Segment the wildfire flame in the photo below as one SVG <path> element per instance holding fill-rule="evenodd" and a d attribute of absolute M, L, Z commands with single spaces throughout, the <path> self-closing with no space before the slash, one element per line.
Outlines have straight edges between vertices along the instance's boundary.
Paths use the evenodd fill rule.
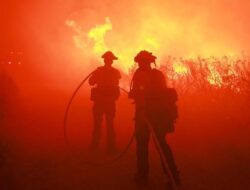
<path fill-rule="evenodd" d="M 99 54 L 103 53 L 104 52 L 108 49 L 105 43 L 105 36 L 108 31 L 112 30 L 112 24 L 109 18 L 107 17 L 106 16 L 105 22 L 106 23 L 102 25 L 98 25 L 90 30 L 87 35 L 89 38 L 89 39 L 93 40 L 94 44 L 93 49 L 94 53 Z"/>
<path fill-rule="evenodd" d="M 117 66 L 126 73 L 128 73 L 134 63 L 133 58 L 137 52 L 143 49 L 150 50 L 156 52 L 161 48 L 157 40 L 153 36 L 147 35 L 142 35 L 142 39 L 137 42 L 133 44 L 126 44 L 122 41 L 116 41 L 108 46 L 106 40 L 108 32 L 112 31 L 113 26 L 111 21 L 109 17 L 106 17 L 104 24 L 97 25 L 87 31 L 84 31 L 81 26 L 77 24 L 75 20 L 66 20 L 65 23 L 68 26 L 73 29 L 76 34 L 73 36 L 73 40 L 76 46 L 77 47 L 83 50 L 89 54 L 95 57 L 99 57 L 104 52 L 111 49 L 113 51 L 118 55 L 119 59 L 119 63 L 122 63 Z"/>
<path fill-rule="evenodd" d="M 113 32 L 113 25 L 110 18 L 106 17 L 104 23 L 95 26 L 86 31 L 74 20 L 65 20 L 66 25 L 73 29 L 75 33 L 73 40 L 76 47 L 81 49 L 88 54 L 94 57 L 98 57 L 99 58 L 102 53 L 108 50 L 112 50 L 119 58 L 119 62 L 118 66 L 123 72 L 128 73 L 134 66 L 133 58 L 138 51 L 145 49 L 151 51 L 158 56 L 158 66 L 161 68 L 165 68 L 166 75 L 170 78 L 175 81 L 175 84 L 182 80 L 188 81 L 197 80 L 197 73 L 202 76 L 204 80 L 212 86 L 221 87 L 228 85 L 226 78 L 236 78 L 240 76 L 235 67 L 237 58 L 231 56 L 230 59 L 224 60 L 215 59 L 214 57 L 207 59 L 202 59 L 199 57 L 195 61 L 187 59 L 179 58 L 173 58 L 166 63 L 166 52 L 164 52 L 164 47 L 162 43 L 164 36 L 171 36 L 175 39 L 181 37 L 180 28 L 174 21 L 168 21 L 164 22 L 158 18 L 147 19 L 150 24 L 144 26 L 143 29 L 137 31 L 137 37 L 131 39 L 137 39 L 133 41 L 124 42 L 120 36 Z M 189 32 L 189 38 L 195 41 L 202 41 L 200 36 L 191 29 Z M 213 52 L 217 50 L 215 47 L 208 44 L 204 49 L 205 55 L 209 55 Z M 160 33 L 155 33 L 154 27 L 161 28 Z M 230 88 L 235 88 L 234 84 L 230 83 Z M 112 39 L 110 39 L 108 35 L 112 33 Z M 225 47 L 230 52 L 232 51 Z"/>

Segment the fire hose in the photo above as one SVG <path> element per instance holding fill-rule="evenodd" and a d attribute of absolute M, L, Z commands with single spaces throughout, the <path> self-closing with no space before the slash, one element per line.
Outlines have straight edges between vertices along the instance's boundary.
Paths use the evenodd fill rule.
<path fill-rule="evenodd" d="M 154 143 L 157 151 L 158 151 L 163 168 L 165 174 L 166 174 L 170 181 L 171 185 L 173 189 L 173 190 L 177 190 L 178 188 L 173 175 L 170 169 L 169 165 L 167 161 L 164 157 L 164 153 L 157 137 L 154 129 L 152 125 L 149 120 L 145 117 L 143 118 L 149 128 L 152 133 Z"/>
<path fill-rule="evenodd" d="M 177 186 L 174 179 L 173 175 L 166 160 L 165 158 L 164 160 L 164 154 L 161 146 L 157 138 L 153 127 L 149 120 L 145 117 L 143 119 L 151 130 L 155 146 L 160 156 L 161 161 L 164 169 L 165 173 L 168 177 L 174 190 L 177 190 Z M 78 92 L 83 85 L 89 78 L 93 73 L 95 71 L 93 71 L 83 79 L 83 80 L 78 86 L 71 97 L 67 105 L 64 117 L 63 125 L 64 127 L 64 134 L 65 144 L 68 146 L 70 146 L 69 139 L 67 133 L 67 124 L 69 112 L 70 108 L 75 97 Z M 135 137 L 135 136 L 134 132 L 128 143 L 122 152 L 112 160 L 107 162 L 100 163 L 96 163 L 88 161 L 85 162 L 85 164 L 92 166 L 98 166 L 98 167 L 102 166 L 106 166 L 111 165 L 115 163 L 121 159 L 127 152 L 132 144 Z M 119 88 L 123 91 L 128 94 L 128 91 L 122 88 Z M 133 81 L 132 79 L 131 86 L 132 88 L 132 83 Z"/>
<path fill-rule="evenodd" d="M 65 143 L 69 148 L 70 146 L 70 144 L 68 135 L 67 124 L 69 112 L 70 108 L 75 97 L 80 89 L 83 85 L 89 78 L 93 74 L 94 70 L 93 72 L 86 76 L 78 86 L 72 95 L 67 105 L 64 117 L 63 125 L 64 127 L 64 137 Z M 100 163 L 96 163 L 88 161 L 85 162 L 85 164 L 93 166 L 106 166 L 111 165 L 117 162 L 118 161 L 126 154 L 130 147 L 134 139 L 134 136 L 136 135 L 133 134 L 128 143 L 122 152 L 112 160 L 107 162 Z M 128 91 L 120 87 L 120 89 L 126 93 L 128 93 Z"/>

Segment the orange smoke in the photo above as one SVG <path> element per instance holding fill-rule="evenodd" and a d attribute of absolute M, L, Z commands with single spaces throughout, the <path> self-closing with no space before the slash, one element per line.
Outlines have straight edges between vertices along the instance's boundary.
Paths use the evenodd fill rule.
<path fill-rule="evenodd" d="M 177 57 L 185 57 L 185 59 L 195 59 L 199 56 L 204 57 L 218 56 L 217 57 L 227 56 L 234 61 L 238 56 L 242 56 L 242 52 L 244 47 L 240 48 L 240 42 L 235 41 L 232 35 L 228 33 L 224 35 L 227 29 L 222 29 L 220 25 L 222 21 L 214 20 L 218 14 L 217 10 L 215 15 L 208 15 L 208 9 L 214 6 L 226 9 L 226 7 L 222 7 L 220 3 L 211 4 L 211 5 L 199 3 L 195 5 L 196 1 L 190 2 L 194 7 L 189 6 L 184 9 L 184 3 L 176 3 L 172 4 L 161 1 L 148 1 L 143 3 L 139 1 L 133 5 L 136 11 L 131 12 L 131 8 L 127 7 L 131 14 L 127 14 L 125 19 L 112 14 L 112 11 L 110 17 L 103 17 L 102 21 L 95 23 L 95 19 L 86 21 L 93 24 L 87 30 L 84 26 L 84 20 L 71 18 L 65 21 L 66 25 L 73 29 L 75 33 L 73 39 L 76 46 L 81 49 L 86 56 L 94 57 L 98 57 L 107 50 L 112 50 L 118 55 L 119 59 L 118 67 L 126 73 L 129 73 L 134 64 L 133 59 L 134 55 L 140 50 L 145 49 L 153 52 L 158 58 L 157 60 L 159 68 L 167 64 L 166 56 L 170 55 Z M 223 87 L 223 74 L 218 70 L 219 64 L 215 65 L 215 61 L 211 60 L 205 63 L 208 70 L 206 79 L 212 86 Z M 172 65 L 172 80 L 179 80 L 184 77 L 190 75 L 190 69 L 181 58 L 167 63 Z M 232 64 L 229 73 L 237 75 Z M 171 8 L 182 8 L 175 12 Z M 220 64 L 226 64 L 222 67 L 227 67 L 226 63 L 220 62 Z M 103 10 L 102 10 L 104 15 L 107 10 Z M 226 18 L 223 14 L 221 17 Z M 226 20 L 224 24 L 228 24 Z"/>
<path fill-rule="evenodd" d="M 25 55 L 31 55 L 32 64 L 38 71 L 51 78 L 56 79 L 55 75 L 60 71 L 71 78 L 73 72 L 78 73 L 83 70 L 87 72 L 96 66 L 93 60 L 100 59 L 101 54 L 108 49 L 113 51 L 120 59 L 114 65 L 126 73 L 128 73 L 134 64 L 133 58 L 138 51 L 145 49 L 153 52 L 157 57 L 157 66 L 161 67 L 168 63 L 172 65 L 175 75 L 174 80 L 182 78 L 190 74 L 190 68 L 185 64 L 178 60 L 175 62 L 168 62 L 168 56 L 180 58 L 187 60 L 192 59 L 196 60 L 198 56 L 204 58 L 214 56 L 220 58 L 227 55 L 231 59 L 235 60 L 243 54 L 248 55 L 250 50 L 249 43 L 249 39 L 250 27 L 248 23 L 250 16 L 250 2 L 246 0 L 237 1 L 225 0 L 217 0 L 203 1 L 191 0 L 187 2 L 183 0 L 170 1 L 162 0 L 130 0 L 126 1 L 104 0 L 89 1 L 85 0 L 79 0 L 73 1 L 69 0 L 61 1 L 52 1 L 54 2 L 44 1 L 29 2 L 24 1 L 19 3 L 17 10 L 20 20 L 16 31 L 14 27 L 11 31 L 15 34 L 21 31 L 17 36 L 21 36 L 24 39 L 19 42 L 22 48 L 24 43 L 27 50 L 20 49 L 24 52 L 31 51 Z M 208 67 L 210 75 L 206 79 L 213 85 L 220 86 L 223 80 L 222 73 L 218 70 L 218 66 L 214 67 L 211 60 Z M 48 56 L 51 59 L 50 63 L 46 64 Z M 37 57 L 38 57 L 43 64 L 38 64 Z M 233 66 L 229 73 L 235 73 Z M 46 56 L 40 56 L 41 52 L 45 52 Z M 9 44 L 11 40 L 6 40 L 6 44 Z"/>
<path fill-rule="evenodd" d="M 248 8 L 250 3 L 246 1 L 241 1 L 241 9 L 238 8 L 238 2 L 218 1 L 213 0 L 209 2 L 205 2 L 192 0 L 187 4 L 181 1 L 175 1 L 175 2 L 159 0 L 153 1 L 154 0 L 143 1 L 139 0 L 134 2 L 117 2 L 110 0 L 104 1 L 111 6 L 96 6 L 102 3 L 92 3 L 93 11 L 86 15 L 86 9 L 77 12 L 78 15 L 84 15 L 81 19 L 74 17 L 67 19 L 66 24 L 74 29 L 75 33 L 74 40 L 78 47 L 81 46 L 87 48 L 94 56 L 98 56 L 108 48 L 119 54 L 121 68 L 127 71 L 133 63 L 133 57 L 139 50 L 144 49 L 154 52 L 158 57 L 159 62 L 163 62 L 166 55 L 180 56 L 192 58 L 199 56 L 205 57 L 214 56 L 234 56 L 241 55 L 243 50 L 249 50 L 242 38 L 248 28 L 246 25 L 248 19 L 244 20 L 239 18 L 242 13 L 247 14 Z M 74 27 L 69 23 L 74 23 Z M 246 8 L 242 8 L 245 4 Z M 97 16 L 89 16 L 95 14 Z"/>

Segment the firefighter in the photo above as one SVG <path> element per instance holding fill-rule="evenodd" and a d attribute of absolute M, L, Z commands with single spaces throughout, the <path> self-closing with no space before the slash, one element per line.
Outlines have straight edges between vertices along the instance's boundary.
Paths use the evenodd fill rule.
<path fill-rule="evenodd" d="M 135 104 L 135 129 L 136 143 L 137 165 L 137 173 L 135 178 L 135 182 L 140 185 L 146 185 L 148 181 L 149 169 L 149 149 L 148 149 L 150 137 L 150 128 L 148 125 L 147 120 L 151 124 L 155 135 L 163 152 L 164 156 L 168 164 L 176 184 L 180 183 L 179 175 L 177 169 L 171 148 L 167 143 L 165 137 L 168 132 L 173 132 L 174 128 L 174 123 L 178 115 L 175 101 L 177 101 L 177 92 L 173 89 L 167 88 L 165 78 L 163 74 L 160 70 L 151 67 L 151 63 L 155 63 L 156 57 L 150 52 L 144 50 L 140 52 L 135 56 L 134 60 L 139 66 L 135 72 L 131 84 L 131 88 L 129 94 L 129 98 L 133 99 Z M 162 168 L 166 171 L 166 168 Z"/>
<path fill-rule="evenodd" d="M 101 127 L 103 116 L 105 116 L 107 132 L 107 153 L 114 153 L 117 151 L 116 148 L 115 138 L 114 121 L 116 110 L 116 101 L 119 97 L 120 94 L 119 81 L 121 77 L 119 70 L 112 67 L 113 61 L 119 59 L 110 51 L 106 51 L 102 56 L 104 62 L 104 66 L 99 67 L 94 71 L 92 75 L 89 79 L 89 85 L 94 86 L 91 90 L 91 99 L 93 102 L 93 116 L 94 124 L 92 136 L 92 141 L 90 145 L 90 150 L 94 151 L 98 150 L 100 142 L 101 132 Z"/>

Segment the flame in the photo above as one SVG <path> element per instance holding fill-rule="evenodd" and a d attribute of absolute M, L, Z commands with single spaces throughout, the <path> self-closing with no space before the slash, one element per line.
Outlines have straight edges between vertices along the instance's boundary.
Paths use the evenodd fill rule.
<path fill-rule="evenodd" d="M 187 67 L 180 63 L 174 63 L 173 65 L 173 69 L 176 74 L 179 75 L 187 75 L 188 73 L 188 68 Z"/>
<path fill-rule="evenodd" d="M 137 52 L 143 49 L 150 50 L 156 52 L 161 48 L 160 44 L 156 38 L 152 35 L 148 34 L 140 34 L 140 38 L 137 42 L 125 44 L 123 40 L 119 40 L 115 41 L 108 46 L 106 40 L 108 32 L 111 32 L 113 28 L 112 23 L 109 17 L 105 17 L 105 23 L 94 26 L 96 27 L 90 28 L 86 33 L 79 24 L 77 24 L 75 20 L 66 20 L 65 23 L 68 27 L 72 28 L 76 34 L 73 36 L 73 40 L 77 48 L 79 48 L 83 50 L 89 54 L 95 57 L 99 57 L 104 52 L 110 49 L 116 53 L 119 58 L 119 62 L 118 67 L 126 73 L 128 73 L 134 63 L 133 58 Z"/>
<path fill-rule="evenodd" d="M 108 31 L 112 30 L 112 24 L 109 18 L 107 16 L 105 19 L 105 24 L 101 25 L 98 25 L 90 30 L 87 35 L 91 41 L 92 39 L 94 43 L 93 50 L 95 54 L 100 54 L 104 52 L 108 49 L 105 43 L 105 36 Z"/>
<path fill-rule="evenodd" d="M 222 52 L 219 49 L 224 49 L 230 55 L 234 55 L 232 49 L 221 43 L 217 48 L 217 44 L 205 43 L 202 34 L 197 31 L 197 27 L 191 23 L 189 29 L 184 28 L 175 21 L 165 18 L 164 20 L 155 14 L 150 17 L 148 17 L 147 22 L 142 24 L 135 33 L 127 36 L 123 36 L 117 33 L 114 28 L 110 18 L 106 16 L 104 24 L 95 25 L 87 31 L 83 30 L 82 26 L 78 24 L 75 20 L 65 20 L 66 25 L 73 29 L 75 33 L 73 40 L 77 48 L 81 49 L 89 55 L 100 58 L 100 55 L 107 50 L 113 51 L 119 58 L 117 66 L 119 69 L 123 70 L 123 72 L 128 74 L 134 66 L 133 58 L 137 52 L 143 49 L 151 51 L 158 56 L 159 67 L 163 65 L 166 58 L 166 48 L 169 53 L 174 52 L 178 54 L 178 46 L 186 34 L 188 36 L 186 44 L 191 40 L 195 44 L 199 45 L 200 52 L 204 55 L 211 55 Z M 239 75 L 234 68 L 236 63 L 233 59 L 229 60 L 223 60 L 217 61 L 212 58 L 205 62 L 205 68 L 199 68 L 206 71 L 205 79 L 211 86 L 222 87 L 228 85 L 225 79 L 226 77 L 231 76 L 239 77 Z M 188 81 L 192 74 L 190 70 L 191 68 L 187 65 L 188 59 L 184 60 L 182 58 L 171 60 L 168 64 L 172 65 L 172 69 L 168 69 L 165 71 L 167 76 L 171 76 L 172 80 L 179 81 L 184 79 Z M 194 48 L 194 52 L 189 51 L 185 52 L 187 57 L 191 57 L 192 60 L 196 56 Z M 197 71 L 199 62 L 198 58 L 192 67 L 196 67 Z M 227 72 L 222 70 L 228 68 Z M 187 33 L 183 34 L 183 29 Z M 233 88 L 231 83 L 229 88 Z"/>

